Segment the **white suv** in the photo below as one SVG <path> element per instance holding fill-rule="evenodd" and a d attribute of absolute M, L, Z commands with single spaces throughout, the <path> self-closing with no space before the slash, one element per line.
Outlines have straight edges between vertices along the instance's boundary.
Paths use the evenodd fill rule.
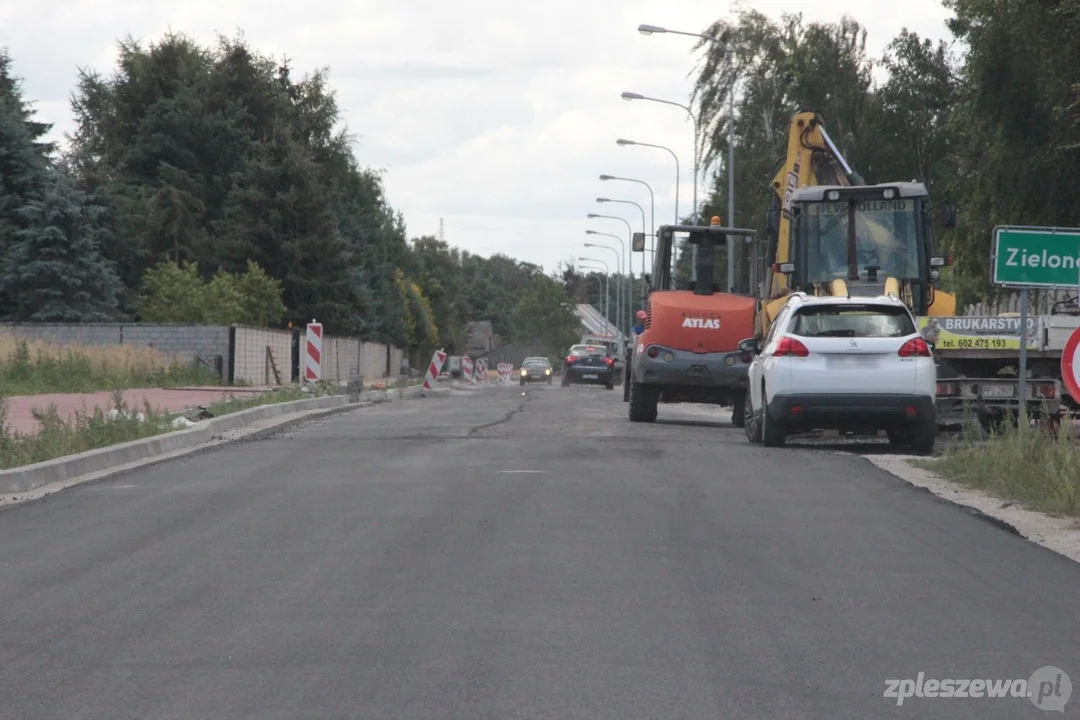
<path fill-rule="evenodd" d="M 795 292 L 779 314 L 764 339 L 745 339 L 739 348 L 757 355 L 749 367 L 745 430 L 749 441 L 779 448 L 788 434 L 817 429 L 887 431 L 891 443 L 910 446 L 917 452 L 932 452 L 937 432 L 935 400 L 937 373 L 931 350 L 919 332 L 911 312 L 895 296 L 869 297 L 811 297 Z"/>

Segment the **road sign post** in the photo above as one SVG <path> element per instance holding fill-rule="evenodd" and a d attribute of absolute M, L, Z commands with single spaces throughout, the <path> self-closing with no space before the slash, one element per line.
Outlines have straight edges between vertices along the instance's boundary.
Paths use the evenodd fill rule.
<path fill-rule="evenodd" d="M 993 253 L 991 259 L 992 283 L 998 286 L 1016 288 L 1021 291 L 1020 306 L 1020 329 L 1021 337 L 1019 359 L 1019 402 L 1022 423 L 1026 418 L 1027 329 L 1029 293 L 1030 289 L 1076 288 L 1080 291 L 1080 229 L 1067 228 L 1016 226 L 999 226 L 994 229 Z"/>

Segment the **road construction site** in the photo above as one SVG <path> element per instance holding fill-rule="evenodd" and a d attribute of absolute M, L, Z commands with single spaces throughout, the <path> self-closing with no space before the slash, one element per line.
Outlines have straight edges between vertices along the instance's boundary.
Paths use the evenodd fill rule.
<path fill-rule="evenodd" d="M 867 717 L 880 715 L 885 680 L 930 662 L 958 673 L 1011 677 L 1047 663 L 1077 667 L 1079 565 L 973 512 L 918 489 L 857 454 L 836 446 L 751 447 L 719 408 L 674 405 L 653 425 L 629 423 L 617 392 L 555 387 L 454 389 L 356 409 L 74 487 L 0 511 L 0 597 L 5 679 L 0 704 L 13 717 L 462 717 Z M 1021 701 L 917 702 L 922 717 L 1015 717 Z"/>

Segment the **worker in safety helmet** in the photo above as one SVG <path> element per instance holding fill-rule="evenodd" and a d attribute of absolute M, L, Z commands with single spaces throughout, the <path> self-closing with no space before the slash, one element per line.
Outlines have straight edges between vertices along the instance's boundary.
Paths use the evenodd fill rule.
<path fill-rule="evenodd" d="M 638 310 L 636 316 L 638 322 L 633 326 L 632 331 L 633 335 L 636 336 L 640 335 L 644 332 L 647 315 L 644 310 Z"/>

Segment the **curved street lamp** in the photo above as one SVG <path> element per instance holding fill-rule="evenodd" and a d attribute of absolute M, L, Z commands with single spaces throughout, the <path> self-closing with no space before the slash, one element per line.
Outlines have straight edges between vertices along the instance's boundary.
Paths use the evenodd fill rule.
<path fill-rule="evenodd" d="M 617 303 L 616 312 L 616 320 L 615 324 L 617 328 L 621 324 L 622 308 L 623 307 L 621 286 L 617 283 L 616 292 Z M 617 241 L 622 249 L 625 256 L 625 244 L 619 236 L 609 233 L 601 232 L 587 229 L 585 234 L 609 237 Z M 620 283 L 623 274 L 620 271 Z"/>
<path fill-rule="evenodd" d="M 625 272 L 626 301 L 623 304 L 621 292 L 620 291 L 619 314 L 620 319 L 622 314 L 622 305 L 625 304 L 628 315 L 630 311 L 630 289 L 632 274 L 632 270 L 628 267 L 627 246 L 620 238 L 619 243 L 622 250 L 622 263 L 620 269 L 620 273 Z M 595 218 L 618 220 L 626 225 L 628 229 L 628 240 L 631 244 L 632 249 L 633 235 L 632 226 L 623 217 L 590 213 L 586 216 L 591 219 L 597 219 Z M 587 230 L 587 234 L 598 234 Z"/>
<path fill-rule="evenodd" d="M 674 151 L 668 147 L 654 144 L 638 142 L 631 140 L 621 138 L 616 140 L 616 144 L 620 146 L 637 146 L 661 149 L 666 151 L 671 154 L 675 161 L 676 167 L 675 202 L 675 224 L 679 224 L 679 214 L 678 210 L 679 198 L 679 187 L 681 180 L 680 167 L 678 157 Z"/>
<path fill-rule="evenodd" d="M 727 214 L 729 225 L 735 226 L 734 169 L 734 129 L 735 119 L 734 108 L 735 86 L 736 76 L 733 62 L 729 76 L 730 93 L 729 98 L 729 123 L 728 140 L 729 144 L 728 159 L 728 203 Z M 640 33 L 647 36 L 653 34 L 676 34 L 708 41 L 718 46 L 725 47 L 730 52 L 730 45 L 717 38 L 702 34 L 673 30 L 658 26 L 646 24 L 642 24 L 637 28 Z M 729 290 L 734 286 L 734 245 L 728 244 L 728 276 Z M 696 201 L 695 203 L 695 222 L 696 220 Z"/>
<path fill-rule="evenodd" d="M 649 184 L 641 180 L 637 179 L 609 175 L 604 174 L 598 177 L 602 181 L 618 180 L 637 183 L 643 185 L 649 190 L 650 198 L 650 223 L 653 229 L 654 235 L 656 231 L 655 220 L 655 196 L 653 190 Z M 645 254 L 643 251 L 642 256 L 642 273 L 645 274 Z"/>
<path fill-rule="evenodd" d="M 609 284 L 610 280 L 610 270 L 608 265 L 603 261 L 598 259 L 585 257 L 577 257 L 578 262 L 589 262 L 599 264 L 605 269 L 604 276 L 604 307 L 603 311 L 606 320 L 610 321 L 610 288 Z"/>

